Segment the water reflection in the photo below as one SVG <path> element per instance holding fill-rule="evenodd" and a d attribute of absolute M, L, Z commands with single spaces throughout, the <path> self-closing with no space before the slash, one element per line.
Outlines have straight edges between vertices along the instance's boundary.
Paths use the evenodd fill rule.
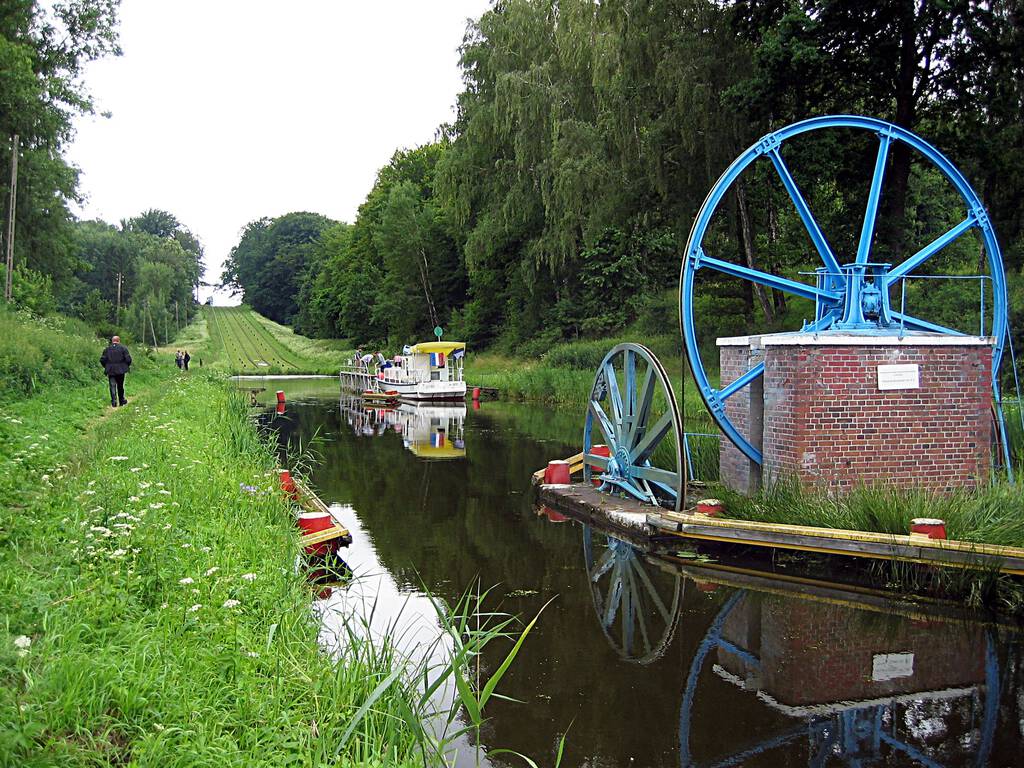
<path fill-rule="evenodd" d="M 423 404 L 401 403 L 393 405 L 382 405 L 371 403 L 360 398 L 342 396 L 340 403 L 340 408 L 354 434 L 366 437 L 381 436 L 390 431 L 401 436 L 404 447 L 420 458 L 433 459 L 453 459 L 465 457 L 465 447 L 464 426 L 467 410 L 465 404 Z"/>
<path fill-rule="evenodd" d="M 552 764 L 560 735 L 569 729 L 563 766 L 760 766 L 857 765 L 1019 765 L 1024 727 L 1024 674 L 1017 632 L 989 627 L 933 607 L 926 610 L 846 588 L 733 570 L 719 564 L 651 557 L 594 531 L 581 547 L 581 527 L 553 510 L 534 510 L 529 475 L 550 460 L 578 452 L 580 414 L 499 402 L 463 414 L 464 440 L 473 447 L 458 461 L 428 461 L 409 450 L 393 427 L 370 439 L 354 429 L 335 389 L 321 399 L 303 402 L 289 392 L 287 414 L 272 421 L 283 442 L 321 430 L 324 460 L 311 480 L 355 539 L 341 555 L 355 572 L 350 583 L 314 605 L 328 647 L 366 606 L 375 607 L 375 631 L 402 615 L 426 645 L 438 634 L 438 620 L 428 593 L 453 603 L 471 583 L 494 586 L 495 609 L 531 618 L 553 597 L 499 687 L 508 700 L 490 699 L 482 747 L 512 747 L 544 765 Z M 481 660 L 484 670 L 497 668 L 510 648 L 508 644 L 489 647 Z M 921 753 L 923 760 L 890 743 L 893 739 Z M 490 757 L 493 764 L 522 765 L 498 756 Z"/>
<path fill-rule="evenodd" d="M 709 621 L 683 619 L 681 633 L 700 638 L 686 668 L 679 715 L 679 762 L 681 766 L 788 765 L 867 765 L 989 766 L 1000 725 L 1001 678 L 1015 674 L 1019 691 L 1019 655 L 1015 644 L 1001 661 L 996 628 L 948 616 L 894 612 L 882 597 L 827 588 L 816 596 L 801 593 L 804 587 L 759 576 L 735 576 L 719 581 L 713 571 L 670 564 L 643 554 L 628 543 L 583 527 L 584 558 L 599 626 L 616 654 L 628 662 L 648 663 L 663 654 L 681 615 L 664 616 L 666 585 L 687 586 L 714 601 L 718 608 Z M 1023 728 L 1020 694 L 1004 699 L 1010 733 L 1006 743 L 1019 759 L 1019 735 L 1011 732 Z M 642 617 L 653 613 L 665 626 L 663 643 L 650 643 Z M 734 726 L 725 738 L 715 720 Z M 735 589 L 744 578 L 758 584 Z M 747 713 L 738 723 L 735 715 L 742 709 Z M 644 602 L 657 610 L 643 612 Z"/>

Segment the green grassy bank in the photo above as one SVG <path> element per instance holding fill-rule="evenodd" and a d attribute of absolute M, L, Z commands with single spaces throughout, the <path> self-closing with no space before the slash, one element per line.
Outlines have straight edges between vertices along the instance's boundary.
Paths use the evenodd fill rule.
<path fill-rule="evenodd" d="M 387 640 L 371 645 L 355 640 L 335 659 L 320 649 L 310 607 L 311 591 L 295 566 L 299 543 L 289 503 L 275 491 L 275 454 L 257 434 L 243 398 L 218 373 L 180 373 L 169 360 L 133 350 L 136 363 L 127 381 L 128 407 L 111 410 L 98 358 L 103 343 L 58 320 L 41 322 L 0 310 L 0 321 L 9 332 L 0 338 L 0 374 L 4 388 L 0 428 L 0 766 L 90 766 L 421 765 L 423 702 L 418 702 Z M 28 377 L 15 365 L 25 340 L 47 344 Z"/>

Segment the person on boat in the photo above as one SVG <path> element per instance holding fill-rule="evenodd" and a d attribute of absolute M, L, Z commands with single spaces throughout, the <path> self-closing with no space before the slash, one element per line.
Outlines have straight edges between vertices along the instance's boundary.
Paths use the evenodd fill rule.
<path fill-rule="evenodd" d="M 110 344 L 103 352 L 100 359 L 100 364 L 104 367 L 108 380 L 112 408 L 127 405 L 124 389 L 124 379 L 130 368 L 132 360 L 129 350 L 121 344 L 119 336 L 113 336 Z"/>
<path fill-rule="evenodd" d="M 380 350 L 376 351 L 376 356 L 378 363 L 378 369 L 382 370 L 391 367 L 391 362 L 384 356 Z"/>
<path fill-rule="evenodd" d="M 362 369 L 369 370 L 370 363 L 373 361 L 373 355 L 369 353 L 365 353 L 360 358 L 360 362 Z"/>

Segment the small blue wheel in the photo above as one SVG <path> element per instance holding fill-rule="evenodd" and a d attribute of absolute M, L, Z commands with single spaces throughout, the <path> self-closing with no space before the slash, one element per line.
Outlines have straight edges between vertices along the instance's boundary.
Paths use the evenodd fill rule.
<path fill-rule="evenodd" d="M 960 331 L 934 322 L 923 316 L 889 308 L 889 291 L 965 233 L 977 229 L 983 245 L 992 291 L 992 304 L 981 316 L 991 315 L 990 335 L 994 337 L 992 385 L 996 410 L 1000 408 L 998 374 L 1007 337 L 1007 293 L 1001 252 L 994 231 L 981 200 L 958 169 L 938 150 L 908 130 L 881 120 L 862 116 L 842 115 L 811 118 L 768 134 L 735 159 L 711 189 L 696 218 L 685 250 L 680 279 L 680 324 L 690 368 L 706 407 L 724 434 L 750 459 L 760 465 L 763 456 L 731 422 L 725 412 L 725 401 L 764 373 L 762 363 L 722 389 L 712 388 L 701 356 L 694 321 L 694 278 L 699 269 L 708 269 L 816 302 L 815 319 L 803 330 L 849 329 L 862 331 L 873 326 L 962 335 Z M 791 200 L 821 261 L 814 283 L 791 279 L 720 259 L 705 250 L 707 229 L 731 185 L 762 156 L 771 162 Z M 782 145 L 791 138 L 814 131 L 837 128 L 866 130 L 877 134 L 879 144 L 855 258 L 841 261 L 811 212 L 781 153 Z M 964 219 L 900 263 L 892 266 L 872 263 L 871 254 L 888 155 L 893 142 L 904 142 L 936 167 L 957 192 L 964 205 Z"/>
<path fill-rule="evenodd" d="M 679 510 L 684 503 L 686 474 L 681 421 L 675 395 L 666 371 L 651 351 L 642 345 L 626 343 L 616 346 L 607 354 L 598 368 L 589 398 L 584 431 L 584 478 L 589 484 L 593 467 L 598 468 L 602 491 L 621 493 L 640 501 Z M 599 450 L 594 446 L 595 424 L 605 449 Z"/>

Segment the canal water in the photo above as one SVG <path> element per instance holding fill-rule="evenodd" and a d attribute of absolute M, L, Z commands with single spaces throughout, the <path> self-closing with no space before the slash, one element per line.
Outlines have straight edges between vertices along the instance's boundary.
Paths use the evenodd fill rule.
<path fill-rule="evenodd" d="M 321 496 L 353 533 L 353 544 L 341 553 L 356 575 L 350 586 L 323 590 L 313 598 L 325 646 L 338 641 L 346 615 L 373 610 L 375 628 L 404 621 L 404 642 L 426 646 L 437 633 L 437 618 L 427 592 L 454 603 L 476 581 L 493 588 L 487 607 L 531 619 L 550 601 L 498 690 L 515 701 L 491 699 L 481 737 L 482 765 L 524 765 L 516 758 L 486 754 L 497 748 L 512 748 L 550 766 L 566 732 L 564 766 L 1024 766 L 1024 668 L 1019 630 L 957 615 L 947 608 L 909 609 L 872 593 L 721 567 L 685 552 L 663 561 L 647 558 L 628 545 L 533 505 L 529 476 L 549 460 L 574 454 L 583 419 L 578 413 L 500 402 L 442 407 L 367 408 L 339 394 L 334 381 L 270 382 L 264 395 L 283 388 L 290 398 L 282 415 L 268 409 L 263 418 L 285 444 L 320 436 L 322 461 L 311 477 Z M 495 669 L 511 646 L 499 642 L 484 653 L 483 676 Z M 475 757 L 465 748 L 458 764 L 472 765 Z"/>

